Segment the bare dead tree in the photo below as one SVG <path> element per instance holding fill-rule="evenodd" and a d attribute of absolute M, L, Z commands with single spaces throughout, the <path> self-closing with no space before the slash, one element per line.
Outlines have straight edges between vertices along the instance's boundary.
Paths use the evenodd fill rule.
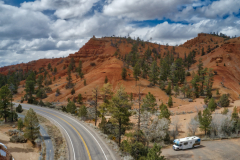
<path fill-rule="evenodd" d="M 92 90 L 94 100 L 95 104 L 94 102 L 95 110 L 95 127 L 97 123 L 97 107 L 98 103 L 97 99 L 98 101 L 99 90 L 98 86 L 96 87 Z"/>
<path fill-rule="evenodd" d="M 170 131 L 170 134 L 175 140 L 177 136 L 178 136 L 180 127 L 183 126 L 179 123 L 179 119 L 178 116 L 173 116 L 175 117 L 171 118 L 171 124 L 169 124 L 173 127 L 172 128 Z"/>
<path fill-rule="evenodd" d="M 187 126 L 189 133 L 194 136 L 199 126 L 199 123 L 198 118 L 191 118 L 191 119 L 188 125 Z"/>

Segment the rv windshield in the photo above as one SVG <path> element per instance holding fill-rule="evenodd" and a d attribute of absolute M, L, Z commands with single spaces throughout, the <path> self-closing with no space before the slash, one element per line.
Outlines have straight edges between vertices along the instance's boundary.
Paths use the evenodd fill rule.
<path fill-rule="evenodd" d="M 179 146 L 179 144 L 177 143 L 173 143 L 177 146 Z"/>

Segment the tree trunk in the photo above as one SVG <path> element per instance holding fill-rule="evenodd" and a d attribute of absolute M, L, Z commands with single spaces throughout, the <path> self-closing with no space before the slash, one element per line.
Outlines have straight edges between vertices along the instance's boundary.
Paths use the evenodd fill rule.
<path fill-rule="evenodd" d="M 121 140 L 121 117 L 119 120 L 119 146 L 120 148 Z"/>
<path fill-rule="evenodd" d="M 97 102 L 98 92 L 97 94 L 98 90 L 96 88 L 95 101 L 95 127 L 97 123 Z"/>
<path fill-rule="evenodd" d="M 141 114 L 140 109 L 141 101 L 140 88 L 140 84 L 139 87 L 139 111 L 138 124 L 138 128 L 137 141 L 139 141 L 140 127 L 140 115 L 141 117 L 140 112 Z"/>

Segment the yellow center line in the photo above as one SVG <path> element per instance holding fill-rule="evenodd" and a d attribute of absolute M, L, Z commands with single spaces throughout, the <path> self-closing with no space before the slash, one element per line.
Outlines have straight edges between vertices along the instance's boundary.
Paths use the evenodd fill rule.
<path fill-rule="evenodd" d="M 89 159 L 90 160 L 92 160 L 89 150 L 83 138 L 80 133 L 76 130 L 77 129 L 70 124 L 70 123 L 58 116 L 54 114 L 50 113 L 49 112 L 38 109 L 34 108 L 37 110 L 45 112 L 59 118 L 60 119 L 64 121 L 69 125 L 76 131 L 83 142 L 85 147 L 86 148 Z"/>

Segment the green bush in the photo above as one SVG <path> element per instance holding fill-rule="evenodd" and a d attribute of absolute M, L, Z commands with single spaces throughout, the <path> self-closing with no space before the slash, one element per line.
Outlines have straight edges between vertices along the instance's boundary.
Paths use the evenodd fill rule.
<path fill-rule="evenodd" d="M 23 111 L 21 104 L 19 104 L 17 108 L 16 106 L 16 112 L 18 113 L 22 113 Z"/>
<path fill-rule="evenodd" d="M 221 106 L 222 107 L 228 107 L 230 103 L 230 99 L 229 101 L 228 96 L 229 95 L 223 94 L 220 99 L 219 102 L 219 103 Z"/>

